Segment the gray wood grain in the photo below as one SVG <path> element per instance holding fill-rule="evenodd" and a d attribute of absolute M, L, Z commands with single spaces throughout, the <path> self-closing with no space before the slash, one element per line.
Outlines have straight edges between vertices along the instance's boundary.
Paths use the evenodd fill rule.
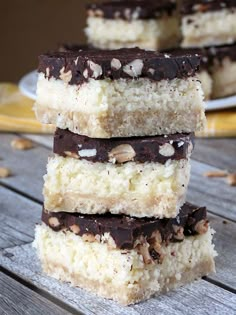
<path fill-rule="evenodd" d="M 2 273 L 0 273 L 0 314 L 17 315 L 50 315 L 52 314 L 56 315 L 71 314 L 36 293 L 13 279 Z"/>
<path fill-rule="evenodd" d="M 13 149 L 10 142 L 18 136 L 6 134 L 1 134 L 0 149 L 0 166 L 11 168 L 12 176 L 4 179 L 0 179 L 0 183 L 4 183 L 24 193 L 29 196 L 41 201 L 43 200 L 42 193 L 43 180 L 43 176 L 46 172 L 46 165 L 48 157 L 51 153 L 50 150 L 44 148 L 36 144 L 34 148 L 29 150 L 24 151 Z"/>
<path fill-rule="evenodd" d="M 50 149 L 51 150 L 52 150 L 53 142 L 53 135 L 45 135 L 29 134 L 22 134 L 22 137 L 25 137 L 32 140 L 37 143 L 42 145 Z"/>
<path fill-rule="evenodd" d="M 214 213 L 230 219 L 236 221 L 236 187 L 232 187 L 227 184 L 225 178 L 207 178 L 202 175 L 207 171 L 217 171 L 218 169 L 209 165 L 192 160 L 191 162 L 192 166 L 190 183 L 187 195 L 187 199 L 188 201 L 200 206 L 207 206 L 208 210 Z"/>
<path fill-rule="evenodd" d="M 217 167 L 221 169 L 226 169 L 232 172 L 236 172 L 236 138 L 224 138 L 222 139 L 196 139 L 196 144 L 195 149 L 193 154 L 193 158 L 201 162 Z"/>
<path fill-rule="evenodd" d="M 216 258 L 216 274 L 212 274 L 209 278 L 217 281 L 230 287 L 234 290 L 236 290 L 236 223 L 229 221 L 224 220 L 214 215 L 208 215 L 210 222 L 211 226 L 216 232 L 214 236 L 214 241 L 215 247 L 219 255 Z"/>
<path fill-rule="evenodd" d="M 41 211 L 41 206 L 3 187 L 0 187 L 0 248 L 7 248 L 31 242 L 33 240 L 35 223 L 40 223 Z M 215 239 L 216 248 L 220 255 L 216 258 L 217 268 L 217 274 L 210 277 L 228 286 L 236 289 L 236 273 L 234 272 L 236 269 L 236 252 L 235 248 L 236 240 L 236 223 L 229 221 L 224 225 L 225 220 L 214 215 L 209 215 L 213 229 L 217 231 Z"/>
<path fill-rule="evenodd" d="M 36 222 L 40 222 L 41 210 L 41 206 L 5 188 L 0 186 L 0 248 L 4 248 L 11 247 L 22 244 L 31 242 L 33 238 L 34 232 L 34 227 Z"/>
<path fill-rule="evenodd" d="M 193 314 L 203 315 L 208 314 L 232 315 L 236 313 L 236 295 L 206 281 L 201 280 L 160 297 L 150 299 L 150 300 L 131 307 L 123 307 L 111 301 L 103 299 L 78 288 L 73 288 L 66 284 L 60 283 L 56 280 L 48 277 L 44 274 L 42 274 L 35 251 L 32 249 L 31 244 L 20 246 L 6 250 L 0 256 L 0 264 L 11 271 L 42 289 L 46 290 L 56 297 L 73 307 L 81 311 L 85 314 L 107 315 L 108 314 L 120 315 L 121 314 L 131 315 L 143 314 L 141 315 L 158 314 L 172 315 Z"/>

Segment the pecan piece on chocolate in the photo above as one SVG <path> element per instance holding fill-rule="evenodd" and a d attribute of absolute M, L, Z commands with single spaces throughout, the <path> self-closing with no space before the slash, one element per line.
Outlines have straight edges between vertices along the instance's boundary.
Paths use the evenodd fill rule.
<path fill-rule="evenodd" d="M 150 254 L 149 250 L 149 246 L 146 242 L 145 244 L 140 244 L 137 246 L 137 250 L 140 255 L 142 255 L 144 263 L 147 264 L 152 264 L 153 262 L 153 260 Z"/>
<path fill-rule="evenodd" d="M 74 159 L 79 159 L 79 155 L 73 152 L 68 151 L 64 151 L 64 153 L 67 157 L 76 158 Z"/>
<path fill-rule="evenodd" d="M 124 163 L 130 161 L 132 161 L 136 155 L 136 153 L 131 145 L 127 144 L 121 144 L 111 150 L 108 155 L 109 157 L 109 161 L 113 163 Z"/>
<path fill-rule="evenodd" d="M 82 237 L 83 241 L 91 243 L 96 241 L 96 239 L 94 235 L 90 233 L 86 233 L 82 235 Z"/>
<path fill-rule="evenodd" d="M 173 226 L 174 235 L 173 233 L 173 239 L 177 241 L 183 241 L 184 237 L 184 228 L 180 226 L 174 225 Z"/>
<path fill-rule="evenodd" d="M 209 223 L 208 220 L 202 220 L 198 222 L 197 222 L 194 228 L 195 231 L 199 234 L 203 234 L 207 232 L 208 230 Z"/>
<path fill-rule="evenodd" d="M 75 234 L 79 234 L 80 232 L 80 228 L 77 224 L 73 224 L 73 225 L 69 227 L 71 231 Z"/>
<path fill-rule="evenodd" d="M 57 217 L 50 217 L 48 221 L 49 225 L 53 228 L 58 228 L 60 225 L 60 223 Z"/>

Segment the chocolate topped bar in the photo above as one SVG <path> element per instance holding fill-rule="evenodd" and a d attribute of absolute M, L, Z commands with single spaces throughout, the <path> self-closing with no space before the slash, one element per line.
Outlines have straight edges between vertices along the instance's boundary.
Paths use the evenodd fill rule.
<path fill-rule="evenodd" d="M 49 53 L 39 56 L 39 64 L 38 71 L 44 73 L 46 77 L 51 78 L 60 79 L 70 84 L 81 84 L 88 81 L 91 78 L 97 80 L 102 80 L 108 78 L 112 80 L 116 80 L 122 78 L 126 79 L 141 78 L 147 78 L 154 81 L 159 81 L 164 79 L 185 78 L 193 76 L 198 69 L 200 62 L 200 56 L 196 55 L 188 55 L 174 56 L 167 54 L 162 54 L 157 52 L 144 50 L 137 48 L 126 48 L 117 50 L 82 50 L 75 52 L 61 52 Z"/>
<path fill-rule="evenodd" d="M 196 54 L 200 56 L 201 60 L 200 70 L 205 69 L 209 70 L 210 72 L 210 67 L 212 66 L 215 61 L 220 62 L 225 58 L 229 58 L 232 61 L 236 61 L 236 43 L 231 45 L 213 46 L 209 48 L 179 48 L 173 49 L 165 51 L 173 56 L 190 55 L 196 55 Z"/>
<path fill-rule="evenodd" d="M 181 11 L 181 13 L 185 15 L 198 13 L 202 13 L 210 11 L 216 11 L 228 8 L 231 8 L 236 7 L 236 1 L 234 0 L 225 0 L 221 1 L 217 0 L 184 0 L 182 4 Z"/>
<path fill-rule="evenodd" d="M 92 49 L 96 50 L 94 49 L 97 49 L 91 46 L 92 45 L 83 44 L 67 43 L 62 43 L 60 44 L 59 44 L 58 48 L 58 52 L 75 52 L 83 50 L 86 51 Z"/>
<path fill-rule="evenodd" d="M 127 216 L 106 214 L 102 215 L 84 215 L 73 213 L 60 212 L 58 213 L 50 213 L 43 209 L 42 216 L 42 221 L 49 226 L 55 231 L 59 231 L 68 229 L 80 236 L 87 235 L 95 237 L 102 236 L 106 233 L 109 233 L 115 243 L 116 247 L 123 249 L 133 249 L 142 239 L 150 243 L 158 236 L 159 243 L 165 243 L 179 241 L 183 241 L 185 236 L 206 233 L 208 226 L 206 211 L 206 207 L 196 207 L 188 203 L 186 203 L 181 209 L 177 217 L 172 219 L 136 218 Z"/>
<path fill-rule="evenodd" d="M 154 1 L 156 0 L 151 1 L 143 0 L 133 0 L 131 1 L 119 1 L 115 2 L 113 1 L 109 1 L 98 4 L 91 4 L 87 6 L 88 14 L 90 16 L 92 16 L 109 19 L 121 19 L 130 21 L 136 19 L 150 19 L 155 18 L 161 16 L 165 13 L 171 16 L 173 12 L 176 8 L 176 4 L 175 1 L 162 0 Z"/>
<path fill-rule="evenodd" d="M 164 164 L 168 160 L 178 160 L 187 158 L 191 153 L 193 147 L 194 135 L 193 134 L 177 134 L 161 136 L 145 137 L 118 138 L 106 139 L 99 139 L 91 138 L 70 132 L 69 130 L 60 129 L 58 128 L 55 133 L 54 138 L 54 153 L 55 153 L 64 157 L 69 156 L 95 162 L 104 162 L 123 163 L 129 161 L 133 161 L 142 163 L 149 162 L 158 162 Z"/>
<path fill-rule="evenodd" d="M 211 64 L 214 60 L 222 61 L 224 58 L 228 58 L 232 61 L 236 61 L 236 44 L 232 44 L 234 45 L 228 45 L 211 47 L 207 49 L 208 58 L 211 60 Z M 236 4 L 236 1 L 235 2 Z"/>

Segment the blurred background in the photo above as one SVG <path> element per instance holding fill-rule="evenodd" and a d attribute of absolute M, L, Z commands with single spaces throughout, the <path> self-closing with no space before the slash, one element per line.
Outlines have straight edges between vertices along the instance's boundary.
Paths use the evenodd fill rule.
<path fill-rule="evenodd" d="M 16 0 L 6 1 L 0 0 L 0 36 L 1 40 L 0 69 L 0 81 L 5 81 L 18 82 L 23 75 L 37 67 L 37 57 L 41 52 L 45 52 L 49 49 L 54 49 L 59 43 L 66 42 L 85 42 L 85 37 L 83 31 L 85 24 L 85 12 L 84 5 L 92 1 L 80 0 Z M 93 1 L 94 2 L 102 2 L 100 1 Z"/>

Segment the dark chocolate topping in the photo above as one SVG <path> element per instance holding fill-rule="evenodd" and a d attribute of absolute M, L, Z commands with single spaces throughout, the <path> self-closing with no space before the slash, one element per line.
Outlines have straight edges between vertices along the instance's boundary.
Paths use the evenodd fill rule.
<path fill-rule="evenodd" d="M 121 249 L 131 249 L 135 247 L 137 243 L 141 238 L 145 239 L 148 243 L 152 243 L 152 239 L 159 231 L 161 238 L 161 243 L 165 243 L 178 241 L 182 241 L 185 236 L 206 233 L 207 225 L 206 207 L 201 207 L 199 208 L 187 203 L 180 209 L 180 212 L 176 218 L 170 219 L 137 218 L 129 217 L 129 216 L 105 214 L 101 215 L 83 215 L 76 213 L 68 213 L 64 212 L 54 213 L 43 211 L 42 216 L 42 221 L 49 226 L 55 231 L 59 231 L 68 229 L 78 235 L 82 236 L 88 234 L 94 236 L 102 236 L 106 233 L 110 233 L 117 247 Z"/>
<path fill-rule="evenodd" d="M 213 46 L 209 48 L 180 48 L 168 50 L 167 53 L 169 53 L 174 56 L 183 55 L 189 54 L 192 55 L 198 54 L 201 58 L 201 62 L 200 69 L 207 69 L 210 73 L 210 67 L 215 63 L 221 63 L 224 58 L 228 58 L 232 61 L 236 61 L 236 44 L 231 44 L 233 45 Z"/>
<path fill-rule="evenodd" d="M 119 78 L 131 79 L 143 77 L 155 81 L 159 81 L 163 79 L 185 78 L 194 75 L 200 64 L 200 57 L 196 55 L 173 56 L 152 51 L 148 51 L 137 48 L 124 48 L 117 50 L 82 50 L 74 52 L 59 52 L 43 54 L 39 56 L 39 64 L 38 71 L 44 73 L 45 77 L 65 80 L 70 84 L 81 84 L 91 78 L 98 80 L 109 78 L 112 80 L 121 79 Z"/>
<path fill-rule="evenodd" d="M 72 133 L 69 130 L 57 129 L 54 136 L 54 153 L 55 153 L 64 157 L 69 156 L 88 160 L 94 162 L 108 162 L 108 161 L 121 163 L 131 161 L 143 163 L 146 162 L 158 162 L 163 164 L 168 160 L 178 160 L 188 158 L 194 145 L 194 134 L 176 134 L 163 136 L 141 137 L 122 138 L 100 139 L 96 139 Z M 90 155 L 89 152 L 93 152 Z"/>
<path fill-rule="evenodd" d="M 94 49 L 97 49 L 92 46 L 87 44 L 83 44 L 67 43 L 62 43 L 60 44 L 59 44 L 58 48 L 58 52 L 75 52 L 83 50 L 86 51 L 92 49 L 96 50 Z"/>
<path fill-rule="evenodd" d="M 232 8 L 236 7 L 236 1 L 234 0 L 222 0 L 224 1 L 218 0 L 184 0 L 182 4 L 181 11 L 181 13 L 185 15 L 192 14 L 200 12 L 216 11 L 221 10 L 227 8 Z"/>
<path fill-rule="evenodd" d="M 159 1 L 153 0 L 134 0 L 130 1 L 118 1 L 116 2 L 112 1 L 108 1 L 103 3 L 97 4 L 91 4 L 87 6 L 88 11 L 88 15 L 93 16 L 103 17 L 107 19 L 115 19 L 117 18 L 126 20 L 141 19 L 148 19 L 155 18 L 161 16 L 165 13 L 171 15 L 176 8 L 176 4 L 175 1 L 167 0 L 157 0 Z"/>
<path fill-rule="evenodd" d="M 209 58 L 211 62 L 211 63 L 219 61 L 220 62 L 225 58 L 227 57 L 228 58 L 232 61 L 236 61 L 236 44 L 232 44 L 234 45 L 229 45 L 219 46 L 207 48 L 208 59 Z"/>

